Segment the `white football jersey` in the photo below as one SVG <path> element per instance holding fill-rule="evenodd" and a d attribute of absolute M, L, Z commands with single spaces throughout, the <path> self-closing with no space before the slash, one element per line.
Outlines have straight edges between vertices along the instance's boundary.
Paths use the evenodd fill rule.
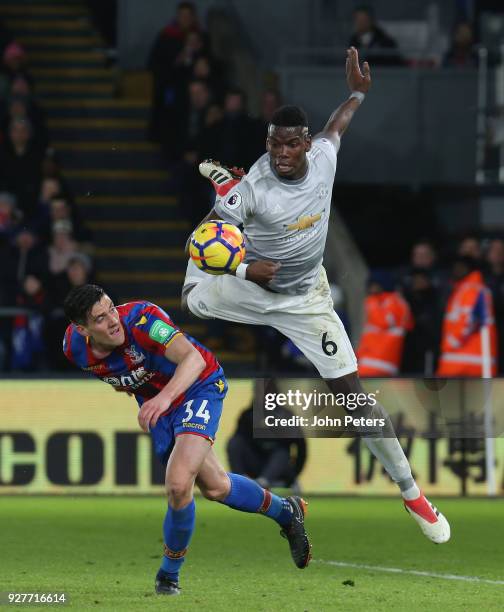
<path fill-rule="evenodd" d="M 269 154 L 263 155 L 251 168 L 247 175 L 225 196 L 216 200 L 215 211 L 225 220 L 235 224 L 243 224 L 246 250 L 246 262 L 265 260 L 278 262 L 282 265 L 268 286 L 276 292 L 291 294 L 305 294 L 315 281 L 322 263 L 328 228 L 332 191 L 337 162 L 338 142 L 336 146 L 328 139 L 318 137 L 307 154 L 308 170 L 304 177 L 295 181 L 280 178 L 271 168 Z"/>

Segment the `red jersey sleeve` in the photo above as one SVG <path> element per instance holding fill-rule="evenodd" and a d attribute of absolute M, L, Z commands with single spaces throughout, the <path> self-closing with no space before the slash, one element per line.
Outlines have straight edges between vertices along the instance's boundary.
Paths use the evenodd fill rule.
<path fill-rule="evenodd" d="M 167 313 L 162 309 L 154 304 L 146 303 L 141 312 L 140 318 L 133 327 L 134 335 L 139 344 L 148 350 L 155 352 L 159 354 L 163 354 L 169 344 L 182 332 L 171 319 Z"/>

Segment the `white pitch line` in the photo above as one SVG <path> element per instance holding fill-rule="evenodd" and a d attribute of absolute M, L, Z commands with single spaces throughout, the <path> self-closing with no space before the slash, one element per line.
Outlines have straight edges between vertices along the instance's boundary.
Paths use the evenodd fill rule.
<path fill-rule="evenodd" d="M 414 575 L 416 576 L 429 577 L 440 579 L 467 582 L 473 582 L 504 586 L 504 580 L 494 580 L 471 576 L 466 576 L 450 574 L 446 574 L 424 571 L 371 565 L 337 561 L 323 560 L 313 560 L 316 563 L 348 568 L 361 569 L 388 573 Z"/>

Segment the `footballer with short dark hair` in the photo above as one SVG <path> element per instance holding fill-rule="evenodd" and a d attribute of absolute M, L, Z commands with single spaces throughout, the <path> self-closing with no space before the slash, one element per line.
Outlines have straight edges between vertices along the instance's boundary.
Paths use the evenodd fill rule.
<path fill-rule="evenodd" d="M 165 482 L 168 504 L 163 524 L 164 554 L 155 582 L 156 593 L 174 595 L 180 594 L 179 574 L 194 528 L 195 521 L 194 484 L 198 486 L 205 497 L 244 512 L 260 513 L 271 518 L 281 526 L 281 535 L 287 539 L 294 562 L 301 569 L 307 566 L 311 557 L 311 546 L 304 527 L 305 502 L 299 496 L 279 497 L 244 476 L 225 472 L 213 449 L 227 387 L 223 370 L 213 354 L 197 341 L 183 332 L 161 308 L 147 301 L 138 301 L 116 306 L 100 286 L 87 284 L 73 289 L 64 300 L 64 311 L 70 322 L 64 337 L 63 349 L 66 356 L 72 363 L 121 391 L 134 396 L 139 406 L 138 421 L 143 430 L 150 433 L 156 455 L 166 467 Z"/>

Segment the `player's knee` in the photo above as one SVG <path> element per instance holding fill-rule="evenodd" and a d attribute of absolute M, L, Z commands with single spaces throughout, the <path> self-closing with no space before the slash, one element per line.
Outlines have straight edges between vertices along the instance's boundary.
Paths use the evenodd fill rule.
<path fill-rule="evenodd" d="M 192 497 L 192 484 L 190 480 L 185 481 L 182 480 L 178 481 L 166 482 L 166 490 L 170 506 L 175 507 L 175 508 L 184 506 L 189 502 Z"/>

